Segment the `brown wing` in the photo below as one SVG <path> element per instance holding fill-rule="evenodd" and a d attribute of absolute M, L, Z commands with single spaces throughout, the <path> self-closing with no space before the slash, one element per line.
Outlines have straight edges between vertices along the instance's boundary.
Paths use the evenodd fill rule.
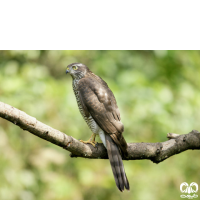
<path fill-rule="evenodd" d="M 86 108 L 96 122 L 104 132 L 108 133 L 115 142 L 122 150 L 124 152 L 126 152 L 127 145 L 122 135 L 123 130 L 124 132 L 124 127 L 121 121 L 120 120 L 120 113 L 114 96 L 112 92 L 108 87 L 106 83 L 104 84 L 98 81 L 93 77 L 87 77 L 80 80 L 78 85 L 79 87 L 79 93 L 83 109 L 84 108 Z"/>

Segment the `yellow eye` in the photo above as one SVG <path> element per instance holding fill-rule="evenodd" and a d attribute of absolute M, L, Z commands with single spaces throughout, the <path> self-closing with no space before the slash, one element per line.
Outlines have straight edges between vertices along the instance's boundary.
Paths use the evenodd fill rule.
<path fill-rule="evenodd" d="M 73 70 L 77 70 L 79 68 L 76 66 L 72 66 Z"/>

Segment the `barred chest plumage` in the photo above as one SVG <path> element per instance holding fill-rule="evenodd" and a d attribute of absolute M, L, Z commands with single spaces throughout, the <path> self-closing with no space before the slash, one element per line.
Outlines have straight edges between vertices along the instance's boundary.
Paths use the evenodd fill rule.
<path fill-rule="evenodd" d="M 74 79 L 72 83 L 73 89 L 75 95 L 79 110 L 84 119 L 92 132 L 95 134 L 100 134 L 98 133 L 102 131 L 91 115 L 89 117 L 85 116 L 85 114 L 83 110 L 83 108 L 81 104 L 79 95 L 78 86 L 79 80 Z"/>

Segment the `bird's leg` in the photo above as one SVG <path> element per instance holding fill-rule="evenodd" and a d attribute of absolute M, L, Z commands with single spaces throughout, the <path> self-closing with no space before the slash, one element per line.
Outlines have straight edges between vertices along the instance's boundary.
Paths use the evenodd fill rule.
<path fill-rule="evenodd" d="M 79 141 L 82 142 L 86 144 L 92 144 L 95 148 L 96 143 L 95 140 L 96 134 L 93 133 L 89 139 L 90 140 L 85 141 L 81 140 Z"/>

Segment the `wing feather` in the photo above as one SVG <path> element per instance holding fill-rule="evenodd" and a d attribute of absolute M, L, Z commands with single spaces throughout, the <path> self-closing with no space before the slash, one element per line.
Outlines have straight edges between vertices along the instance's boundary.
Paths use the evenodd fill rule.
<path fill-rule="evenodd" d="M 121 121 L 120 120 L 120 113 L 116 103 L 115 97 L 114 96 L 110 89 L 104 85 L 100 84 L 97 80 L 96 82 L 92 77 L 88 77 L 80 80 L 78 86 L 79 84 L 79 93 L 81 101 L 82 106 L 87 114 L 88 111 L 102 130 L 103 130 L 107 133 L 111 134 L 112 133 L 121 133 L 124 131 L 124 127 Z"/>

